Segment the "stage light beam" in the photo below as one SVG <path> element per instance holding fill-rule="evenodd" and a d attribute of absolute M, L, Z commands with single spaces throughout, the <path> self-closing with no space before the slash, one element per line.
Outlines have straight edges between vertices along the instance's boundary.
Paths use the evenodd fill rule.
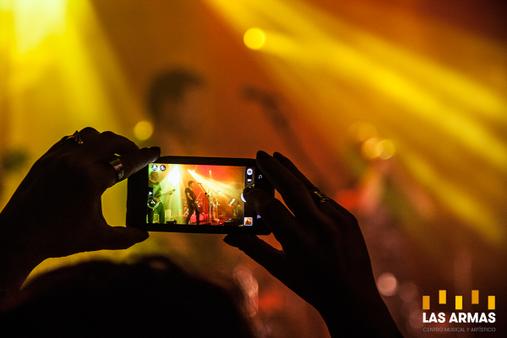
<path fill-rule="evenodd" d="M 233 25 L 244 26 L 249 21 L 241 15 L 234 17 L 234 13 L 241 13 L 248 9 L 267 21 L 276 24 L 285 33 L 274 32 L 269 34 L 269 40 L 263 43 L 262 51 L 292 63 L 295 68 L 294 72 L 302 72 L 301 65 L 310 65 L 313 71 L 323 72 L 339 79 L 346 79 L 368 87 L 376 93 L 388 98 L 417 119 L 421 119 L 444 132 L 479 157 L 507 173 L 507 147 L 501 139 L 486 129 L 473 114 L 477 110 L 491 111 L 502 119 L 507 109 L 507 103 L 492 91 L 487 89 L 475 82 L 457 74 L 450 69 L 442 66 L 437 66 L 431 61 L 414 55 L 393 44 L 365 38 L 359 40 L 362 44 L 353 44 L 339 37 L 348 35 L 359 38 L 369 36 L 358 28 L 340 21 L 335 18 L 329 18 L 322 12 L 300 1 L 292 6 L 278 0 L 266 0 L 261 7 L 254 1 L 243 1 L 243 11 L 236 8 L 230 9 L 227 2 L 219 1 L 209 1 L 213 6 L 221 11 Z M 326 25 L 316 26 L 312 20 L 324 23 L 334 21 L 339 26 L 338 35 Z M 407 72 L 407 65 L 416 65 L 425 72 Z M 388 56 L 396 56 L 405 65 L 402 69 Z M 274 43 L 272 37 L 277 36 L 278 43 Z M 265 60 L 270 63 L 269 54 Z M 435 87 L 440 92 L 435 94 Z M 475 104 L 470 103 L 472 97 Z M 371 40 L 371 46 L 367 44 Z"/>
<path fill-rule="evenodd" d="M 237 191 L 234 187 L 234 182 L 217 181 L 211 178 L 208 178 L 204 176 L 199 174 L 194 170 L 188 169 L 187 171 L 192 177 L 196 183 L 200 183 L 204 186 L 207 191 L 211 191 L 227 197 L 237 197 Z"/>
<path fill-rule="evenodd" d="M 0 8 L 6 9 L 12 11 L 14 19 L 14 29 L 16 36 L 14 43 L 16 52 L 21 55 L 28 52 L 40 44 L 46 38 L 50 35 L 56 33 L 60 33 L 65 29 L 66 11 L 66 0 L 46 0 L 42 1 L 32 0 L 4 0 L 0 2 Z"/>
<path fill-rule="evenodd" d="M 349 114 L 351 118 L 361 105 L 336 92 L 333 86 L 338 82 L 360 87 L 364 96 L 387 102 L 387 109 L 397 108 L 405 122 L 405 134 L 428 132 L 428 136 L 443 135 L 440 140 L 466 153 L 468 159 L 471 155 L 477 162 L 503 175 L 507 172 L 507 145 L 504 138 L 492 131 L 487 122 L 494 122 L 503 127 L 507 120 L 507 101 L 495 87 L 486 85 L 484 79 L 474 78 L 451 65 L 447 66 L 423 54 L 382 38 L 327 13 L 308 1 L 286 2 L 278 0 L 266 0 L 261 3 L 253 0 L 232 3 L 225 0 L 208 0 L 209 4 L 228 21 L 234 30 L 243 31 L 254 24 L 270 29 L 269 36 L 261 50 L 266 69 L 272 77 L 277 79 L 288 95 L 298 97 L 298 104 L 302 104 L 315 113 L 311 120 L 335 133 L 344 120 L 343 115 Z M 405 156 L 403 163 L 415 180 L 424 183 L 446 207 L 467 225 L 492 243 L 499 244 L 506 234 L 495 217 L 495 213 L 488 205 L 469 192 L 450 182 L 454 177 L 445 177 L 426 165 L 434 159 L 408 160 Z M 380 155 L 382 147 L 387 151 L 379 158 L 392 156 L 395 152 L 401 156 L 415 150 L 403 144 L 409 141 L 397 138 L 396 146 L 388 142 L 377 146 L 378 142 L 369 142 L 367 149 L 375 156 Z M 388 128 L 390 121 L 375 117 L 379 128 Z M 344 107 L 349 109 L 338 114 L 329 107 Z M 428 148 L 438 146 L 428 137 Z M 400 120 L 386 109 L 387 117 Z M 461 159 L 451 165 L 462 166 Z M 276 34 L 282 43 L 274 43 Z M 367 135 L 362 141 L 375 136 Z M 442 156 L 440 151 L 432 153 Z M 379 109 L 376 114 L 384 112 Z"/>

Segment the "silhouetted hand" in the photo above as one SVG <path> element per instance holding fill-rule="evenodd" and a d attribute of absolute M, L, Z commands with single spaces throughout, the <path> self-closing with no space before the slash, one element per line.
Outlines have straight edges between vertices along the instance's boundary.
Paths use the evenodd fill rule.
<path fill-rule="evenodd" d="M 391 337 L 400 335 L 389 313 L 377 291 L 366 246 L 355 217 L 337 203 L 326 197 L 285 157 L 278 153 L 272 157 L 260 151 L 257 155 L 257 165 L 282 196 L 287 207 L 282 202 L 262 191 L 255 189 L 245 193 L 247 201 L 253 202 L 258 212 L 271 229 L 284 250 L 279 251 L 255 236 L 242 234 L 231 234 L 224 239 L 226 243 L 239 248 L 263 266 L 276 277 L 318 310 L 325 320 L 333 336 Z"/>
<path fill-rule="evenodd" d="M 26 270 L 32 268 L 46 258 L 63 256 L 79 252 L 103 249 L 123 249 L 147 238 L 149 234 L 134 228 L 108 226 L 103 216 L 101 205 L 101 196 L 105 190 L 115 184 L 118 180 L 117 172 L 109 162 L 114 159 L 114 154 L 119 154 L 126 178 L 160 156 L 160 148 L 147 148 L 139 149 L 134 143 L 123 137 L 110 132 L 100 133 L 92 128 L 84 128 L 80 133 L 82 144 L 71 138 L 65 137 L 50 148 L 33 166 L 0 215 L 0 263 L 4 269 L 10 270 L 15 266 L 24 266 Z M 4 280 L 2 284 L 13 284 Z"/>

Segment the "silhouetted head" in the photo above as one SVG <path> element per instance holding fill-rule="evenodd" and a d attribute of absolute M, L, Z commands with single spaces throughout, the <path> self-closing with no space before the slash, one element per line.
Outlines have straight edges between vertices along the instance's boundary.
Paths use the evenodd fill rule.
<path fill-rule="evenodd" d="M 190 180 L 187 184 L 188 187 L 191 188 L 193 187 L 194 181 L 192 180 Z"/>
<path fill-rule="evenodd" d="M 150 113 L 156 118 L 158 114 L 162 113 L 162 106 L 164 101 L 181 102 L 186 91 L 191 88 L 201 85 L 203 81 L 199 75 L 190 70 L 179 68 L 169 70 L 159 73 L 150 84 L 148 96 L 148 102 Z"/>
<path fill-rule="evenodd" d="M 155 76 L 149 87 L 147 95 L 147 102 L 149 114 L 154 125 L 154 139 L 164 148 L 174 152 L 181 152 L 190 153 L 201 144 L 206 144 L 203 140 L 203 129 L 207 124 L 210 118 L 209 109 L 210 104 L 207 92 L 202 88 L 205 81 L 202 76 L 192 70 L 181 68 L 175 68 L 162 72 Z"/>
<path fill-rule="evenodd" d="M 150 257 L 134 264 L 120 264 L 107 261 L 93 261 L 59 269 L 45 274 L 32 281 L 21 293 L 18 304 L 1 316 L 0 325 L 4 332 L 11 332 L 11 337 L 194 337 L 253 337 L 249 324 L 242 312 L 241 307 L 229 291 L 200 277 L 190 274 L 164 257 Z"/>

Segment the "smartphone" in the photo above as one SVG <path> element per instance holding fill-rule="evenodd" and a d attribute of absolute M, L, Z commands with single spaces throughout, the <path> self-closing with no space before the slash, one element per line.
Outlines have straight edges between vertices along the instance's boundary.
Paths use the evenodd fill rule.
<path fill-rule="evenodd" d="M 127 226 L 139 227 L 149 231 L 184 232 L 199 233 L 226 233 L 239 232 L 261 234 L 270 233 L 261 216 L 255 212 L 254 207 L 244 199 L 243 193 L 246 188 L 255 188 L 263 190 L 274 196 L 274 189 L 256 165 L 255 159 L 238 158 L 163 156 L 128 178 L 127 213 Z"/>

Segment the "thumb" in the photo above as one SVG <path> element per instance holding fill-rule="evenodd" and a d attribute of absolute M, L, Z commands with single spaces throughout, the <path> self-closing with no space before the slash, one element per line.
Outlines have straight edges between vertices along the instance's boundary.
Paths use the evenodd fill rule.
<path fill-rule="evenodd" d="M 109 226 L 103 234 L 101 240 L 103 249 L 115 250 L 118 249 L 127 249 L 135 244 L 143 241 L 149 237 L 148 232 L 137 228 L 129 227 L 118 226 L 114 227 Z"/>
<path fill-rule="evenodd" d="M 222 240 L 226 243 L 239 249 L 266 269 L 274 276 L 283 281 L 283 274 L 285 263 L 284 254 L 256 236 L 249 234 L 229 234 Z"/>

